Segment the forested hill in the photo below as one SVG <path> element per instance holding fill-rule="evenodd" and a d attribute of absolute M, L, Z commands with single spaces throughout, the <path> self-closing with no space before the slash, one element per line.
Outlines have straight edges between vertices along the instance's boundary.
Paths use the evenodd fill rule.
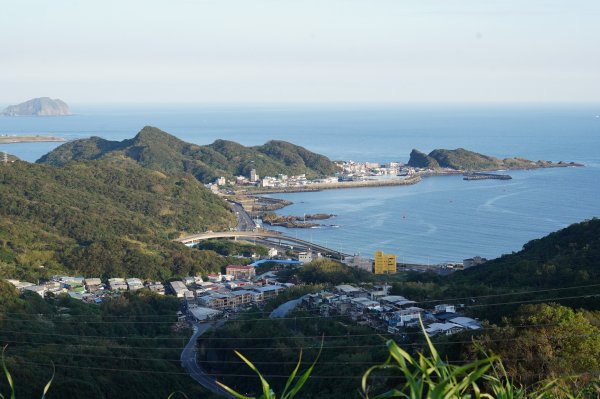
<path fill-rule="evenodd" d="M 593 219 L 572 225 L 542 238 L 531 241 L 524 245 L 523 250 L 489 261 L 485 264 L 455 273 L 451 277 L 452 282 L 457 282 L 488 285 L 497 288 L 503 287 L 510 288 L 559 288 L 579 285 L 592 284 L 600 282 L 600 219 Z"/>
<path fill-rule="evenodd" d="M 412 150 L 408 164 L 410 166 L 418 168 L 427 168 L 432 169 L 447 168 L 457 170 L 487 170 L 510 169 L 519 169 L 540 168 L 572 165 L 573 166 L 581 166 L 574 163 L 567 164 L 563 162 L 555 163 L 548 161 L 533 161 L 518 157 L 501 159 L 471 151 L 461 148 L 452 150 L 444 149 L 436 149 L 427 154 L 415 149 Z"/>
<path fill-rule="evenodd" d="M 41 158 L 38 162 L 61 166 L 73 160 L 116 159 L 130 158 L 143 166 L 168 173 L 177 173 L 184 172 L 192 174 L 201 182 L 208 183 L 220 176 L 231 177 L 241 175 L 249 177 L 251 169 L 255 169 L 260 176 L 275 176 L 280 173 L 291 175 L 306 174 L 310 177 L 330 175 L 336 171 L 336 166 L 327 157 L 311 152 L 304 148 L 284 141 L 270 141 L 260 146 L 246 147 L 232 141 L 218 140 L 211 144 L 202 146 L 185 142 L 157 128 L 146 126 L 133 138 L 119 142 L 106 140 L 96 137 L 73 141 L 62 145 Z"/>
<path fill-rule="evenodd" d="M 169 241 L 181 232 L 227 229 L 235 224 L 235 218 L 226 203 L 214 195 L 190 175 L 168 176 L 160 172 L 144 168 L 130 160 L 124 159 L 120 163 L 100 161 L 74 162 L 62 168 L 16 161 L 0 167 L 0 277 L 19 277 L 31 280 L 60 273 L 71 272 L 86 276 L 158 278 L 164 280 L 172 276 L 218 270 L 224 260 L 215 255 L 213 259 L 199 259 L 208 255 Z"/>

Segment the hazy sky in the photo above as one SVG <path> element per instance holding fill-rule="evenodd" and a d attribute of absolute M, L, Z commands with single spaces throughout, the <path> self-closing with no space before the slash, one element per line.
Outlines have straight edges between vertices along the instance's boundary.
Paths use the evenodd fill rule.
<path fill-rule="evenodd" d="M 13 103 L 40 96 L 60 97 L 68 102 L 182 102 L 328 101 L 424 102 L 517 101 L 600 101 L 600 0 L 214 0 L 93 0 L 5 0 L 0 8 L 0 103 Z"/>

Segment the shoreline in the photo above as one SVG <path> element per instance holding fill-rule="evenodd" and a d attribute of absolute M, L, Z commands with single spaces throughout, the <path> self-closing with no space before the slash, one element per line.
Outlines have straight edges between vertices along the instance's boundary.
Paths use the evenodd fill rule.
<path fill-rule="evenodd" d="M 255 188 L 250 190 L 246 190 L 245 194 L 249 196 L 278 193 L 311 192 L 316 192 L 326 190 L 372 187 L 387 186 L 414 185 L 421 181 L 421 176 L 416 176 L 406 179 L 369 180 L 363 181 L 340 182 L 334 183 L 317 183 L 304 186 L 299 186 L 280 188 Z"/>
<path fill-rule="evenodd" d="M 63 138 L 54 136 L 0 136 L 0 144 L 10 144 L 25 143 L 48 142 L 66 142 L 67 140 Z"/>
<path fill-rule="evenodd" d="M 417 172 L 413 177 L 406 179 L 373 180 L 354 182 L 343 182 L 323 184 L 315 184 L 308 186 L 291 187 L 281 188 L 273 188 L 246 190 L 237 194 L 244 196 L 252 201 L 255 207 L 256 202 L 264 201 L 269 202 L 268 211 L 277 211 L 293 204 L 293 202 L 279 198 L 267 197 L 261 196 L 267 194 L 281 194 L 303 192 L 318 192 L 324 190 L 377 187 L 405 185 L 413 185 L 418 183 L 424 178 L 430 177 L 462 175 L 469 172 L 461 170 L 439 170 L 437 171 L 427 171 Z M 484 173 L 542 169 L 576 167 L 585 167 L 585 164 L 560 162 L 561 163 L 548 163 L 540 164 L 538 163 L 527 168 L 489 169 L 478 171 Z M 268 210 L 264 209 L 258 210 L 245 208 L 248 213 L 256 217 Z M 279 227 L 294 228 L 285 226 L 277 226 Z"/>

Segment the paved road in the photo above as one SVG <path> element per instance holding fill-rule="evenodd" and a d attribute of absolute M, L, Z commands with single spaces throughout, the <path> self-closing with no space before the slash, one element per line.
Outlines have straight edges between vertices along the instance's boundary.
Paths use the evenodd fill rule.
<path fill-rule="evenodd" d="M 276 308 L 270 313 L 269 318 L 280 318 L 284 317 L 299 304 L 303 301 L 301 300 L 307 296 L 307 295 L 304 296 L 297 299 L 286 302 Z"/>
<path fill-rule="evenodd" d="M 236 215 L 238 221 L 238 225 L 236 230 L 241 231 L 252 231 L 256 228 L 255 223 L 249 215 L 240 204 L 234 202 L 230 202 L 232 208 Z"/>
<path fill-rule="evenodd" d="M 198 338 L 207 331 L 213 327 L 219 327 L 218 322 L 216 323 L 194 323 L 194 333 L 187 345 L 185 347 L 181 354 L 181 364 L 188 372 L 190 376 L 205 388 L 218 395 L 228 398 L 236 398 L 216 384 L 213 376 L 207 375 L 205 371 L 196 363 L 196 343 Z"/>

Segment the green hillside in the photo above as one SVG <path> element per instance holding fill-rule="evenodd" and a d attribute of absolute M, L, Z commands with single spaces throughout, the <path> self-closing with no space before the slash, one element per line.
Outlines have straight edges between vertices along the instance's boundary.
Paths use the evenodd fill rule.
<path fill-rule="evenodd" d="M 208 183 L 220 176 L 230 177 L 240 175 L 248 177 L 251 169 L 256 169 L 260 176 L 283 174 L 293 175 L 306 174 L 310 177 L 330 175 L 336 171 L 336 166 L 327 157 L 313 153 L 302 147 L 282 141 L 270 141 L 262 146 L 246 147 L 234 142 L 223 140 L 218 140 L 209 145 L 202 146 L 185 142 L 159 129 L 146 126 L 134 138 L 119 142 L 109 141 L 96 137 L 66 143 L 41 158 L 38 162 L 62 166 L 73 160 L 117 159 L 131 159 L 143 166 L 168 173 L 190 173 L 203 183 Z"/>
<path fill-rule="evenodd" d="M 408 164 L 410 166 L 418 168 L 427 168 L 431 169 L 446 168 L 467 171 L 472 170 L 476 171 L 506 169 L 522 169 L 548 167 L 563 166 L 568 166 L 563 162 L 555 164 L 549 161 L 533 161 L 518 157 L 501 159 L 460 148 L 452 150 L 444 149 L 436 149 L 427 154 L 415 149 L 412 150 Z M 571 163 L 567 165 L 575 165 L 577 164 Z"/>
<path fill-rule="evenodd" d="M 67 271 L 88 276 L 130 276 L 165 279 L 175 274 L 216 270 L 224 261 L 218 256 L 191 250 L 170 240 L 183 232 L 225 229 L 235 224 L 235 218 L 226 203 L 214 195 L 190 175 L 168 176 L 160 172 L 144 168 L 124 158 L 120 163 L 99 161 L 73 162 L 63 168 L 20 162 L 0 166 L 0 277 L 19 277 L 33 279 Z"/>
<path fill-rule="evenodd" d="M 600 281 L 600 219 L 594 219 L 572 225 L 540 239 L 533 240 L 524 245 L 523 250 L 489 261 L 482 265 L 459 272 L 452 275 L 452 281 L 459 282 L 475 282 L 489 286 L 513 288 L 519 287 L 544 288 L 556 288 L 596 283 Z"/>

